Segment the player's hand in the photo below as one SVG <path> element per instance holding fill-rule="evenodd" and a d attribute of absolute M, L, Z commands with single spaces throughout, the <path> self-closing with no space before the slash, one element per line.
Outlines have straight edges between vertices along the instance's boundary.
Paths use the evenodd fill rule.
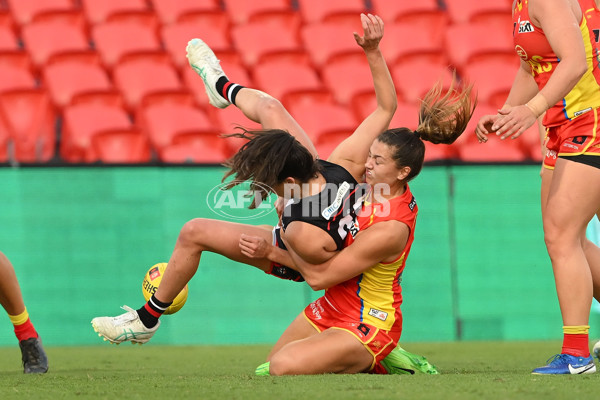
<path fill-rule="evenodd" d="M 492 126 L 496 121 L 499 115 L 485 115 L 480 118 L 477 125 L 475 129 L 475 133 L 480 143 L 484 143 L 488 141 L 487 134 L 493 133 Z"/>
<path fill-rule="evenodd" d="M 361 14 L 361 20 L 363 31 L 363 36 L 359 36 L 357 32 L 353 32 L 354 37 L 358 45 L 362 47 L 365 51 L 377 49 L 384 33 L 384 24 L 382 19 L 378 16 L 370 14 Z"/>
<path fill-rule="evenodd" d="M 501 139 L 505 139 L 509 137 L 515 139 L 520 136 L 523 132 L 537 122 L 537 118 L 529 107 L 523 105 L 513 107 L 507 106 L 500 110 L 499 111 L 499 117 L 493 125 L 492 128 Z"/>
<path fill-rule="evenodd" d="M 272 244 L 267 242 L 264 238 L 250 235 L 242 234 L 239 241 L 239 246 L 242 254 L 250 258 L 256 258 L 254 259 L 263 258 L 268 259 L 272 245 Z"/>

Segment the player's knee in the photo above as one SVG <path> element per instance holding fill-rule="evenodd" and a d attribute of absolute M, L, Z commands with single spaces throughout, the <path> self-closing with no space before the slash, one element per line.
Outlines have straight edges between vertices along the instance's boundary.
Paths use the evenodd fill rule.
<path fill-rule="evenodd" d="M 205 239 L 209 234 L 208 230 L 209 230 L 205 219 L 200 218 L 196 218 L 185 223 L 181 230 L 179 234 L 178 240 L 178 244 L 183 246 L 190 247 L 190 246 L 197 247 L 201 250 Z"/>
<path fill-rule="evenodd" d="M 297 360 L 296 362 L 284 353 L 279 352 L 274 355 L 270 360 L 269 372 L 271 376 L 293 375 L 298 373 L 294 369 L 297 365 Z"/>
<path fill-rule="evenodd" d="M 282 115 L 286 113 L 285 109 L 279 100 L 269 95 L 264 95 L 266 96 L 262 96 L 258 105 L 258 109 L 260 117 L 260 119 L 263 123 L 266 121 L 275 119 Z"/>

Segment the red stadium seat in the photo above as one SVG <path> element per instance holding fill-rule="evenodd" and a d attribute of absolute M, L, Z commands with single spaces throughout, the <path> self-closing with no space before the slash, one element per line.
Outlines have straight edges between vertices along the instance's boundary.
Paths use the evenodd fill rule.
<path fill-rule="evenodd" d="M 54 63 L 46 67 L 42 72 L 43 82 L 48 89 L 52 100 L 55 106 L 62 108 L 68 105 L 75 95 L 91 92 L 114 90 L 106 72 L 102 67 L 77 61 L 67 61 L 60 63 Z"/>
<path fill-rule="evenodd" d="M 11 65 L 0 64 L 0 76 L 3 76 L 0 80 L 0 92 L 16 89 L 35 88 L 36 86 L 36 82 L 34 77 L 29 70 L 25 70 L 17 68 Z"/>
<path fill-rule="evenodd" d="M 153 58 L 147 59 L 140 57 L 128 61 L 126 60 L 120 63 L 114 68 L 113 77 L 115 86 L 120 90 L 124 97 L 128 108 L 132 111 L 136 109 L 145 95 L 163 91 L 176 91 L 183 90 L 182 85 L 175 69 L 170 63 L 166 63 L 156 62 Z"/>
<path fill-rule="evenodd" d="M 106 18 L 106 22 L 117 24 L 135 24 L 143 26 L 154 32 L 158 36 L 160 23 L 156 14 L 151 10 L 126 10 L 112 13 Z"/>
<path fill-rule="evenodd" d="M 9 156 L 9 152 L 10 135 L 4 121 L 0 117 L 0 163 L 4 163 L 10 160 L 11 162 L 14 161 L 14 156 Z"/>
<path fill-rule="evenodd" d="M 76 27 L 87 36 L 87 23 L 84 14 L 78 9 L 54 9 L 37 13 L 32 19 L 32 23 L 39 23 L 56 22 Z"/>
<path fill-rule="evenodd" d="M 529 155 L 524 152 L 516 141 L 511 139 L 501 140 L 496 137 L 492 137 L 485 143 L 467 143 L 463 144 L 457 148 L 458 156 L 461 161 L 470 162 L 475 162 L 479 163 L 484 162 L 522 162 L 529 159 Z"/>
<path fill-rule="evenodd" d="M 153 7 L 159 18 L 164 25 L 175 23 L 179 17 L 187 13 L 196 11 L 213 10 L 219 9 L 219 0 L 213 0 L 152 0 Z"/>
<path fill-rule="evenodd" d="M 487 59 L 474 61 L 468 64 L 463 68 L 462 79 L 470 82 L 474 84 L 474 88 L 477 92 L 479 101 L 486 103 L 492 103 L 495 94 L 500 93 L 505 94 L 509 92 L 519 67 L 519 58 L 515 56 L 510 59 L 499 59 L 501 60 Z"/>
<path fill-rule="evenodd" d="M 282 61 L 272 61 L 274 62 L 262 63 L 254 67 L 253 71 L 254 81 L 256 87 L 269 93 L 277 99 L 282 99 L 285 95 L 296 91 L 311 90 L 321 90 L 323 86 L 317 74 L 313 68 L 305 65 Z"/>
<path fill-rule="evenodd" d="M 399 128 L 408 128 L 412 130 L 416 130 L 418 126 L 419 118 L 419 105 L 415 103 L 411 102 L 399 102 L 397 109 L 393 117 L 389 127 L 390 129 Z"/>
<path fill-rule="evenodd" d="M 103 163 L 145 163 L 150 161 L 152 157 L 150 145 L 147 136 L 137 129 L 133 128 L 129 129 L 110 129 L 94 134 L 91 139 L 91 148 L 86 155 L 87 161 L 93 161 L 97 160 Z"/>
<path fill-rule="evenodd" d="M 225 11 L 229 14 L 231 21 L 235 24 L 240 24 L 245 23 L 252 19 L 253 16 L 266 12 L 277 12 L 284 11 L 282 12 L 292 11 L 291 3 L 290 0 L 251 1 L 243 0 L 225 0 Z"/>
<path fill-rule="evenodd" d="M 11 27 L 7 25 L 0 25 L 0 51 L 6 51 L 15 50 L 19 49 L 17 37 Z"/>
<path fill-rule="evenodd" d="M 434 144 L 428 141 L 424 141 L 425 147 L 425 153 L 424 162 L 436 162 L 454 159 L 456 155 L 453 147 L 443 144 Z"/>
<path fill-rule="evenodd" d="M 391 71 L 395 84 L 396 88 L 402 95 L 405 101 L 417 104 L 434 85 L 441 78 L 444 90 L 448 88 L 452 79 L 452 73 L 449 68 L 442 64 L 433 64 L 429 62 L 421 60 L 414 62 L 401 63 L 392 67 Z"/>
<path fill-rule="evenodd" d="M 183 78 L 185 87 L 192 93 L 197 104 L 201 107 L 209 107 L 208 98 L 206 94 L 204 83 L 200 77 L 189 65 L 188 67 L 183 69 Z M 222 65 L 225 73 L 230 80 L 230 81 L 241 84 L 242 86 L 255 87 L 253 81 L 243 65 L 236 63 L 223 62 Z"/>
<path fill-rule="evenodd" d="M 260 61 L 263 56 L 274 53 L 287 53 L 302 54 L 303 50 L 296 35 L 288 29 L 284 29 L 275 23 L 267 25 L 259 23 L 248 23 L 239 25 L 233 27 L 232 35 L 235 48 L 241 53 L 243 61 L 247 66 L 252 67 Z"/>
<path fill-rule="evenodd" d="M 97 49 L 100 54 L 105 66 L 112 69 L 124 55 L 139 52 L 158 52 L 162 51 L 161 45 L 155 31 L 150 27 L 136 23 L 104 22 L 93 27 L 92 32 L 92 36 Z"/>
<path fill-rule="evenodd" d="M 208 24 L 198 24 L 195 22 L 184 22 L 175 24 L 163 26 L 161 30 L 161 35 L 166 49 L 169 53 L 177 68 L 189 68 L 185 50 L 188 42 L 194 38 L 200 38 L 210 46 L 213 51 L 228 50 L 232 50 L 232 44 L 227 34 L 215 26 Z"/>
<path fill-rule="evenodd" d="M 47 162 L 54 156 L 56 137 L 54 129 L 56 116 L 54 109 L 46 92 L 40 89 L 33 89 L 29 90 L 16 90 L 0 93 L 0 112 L 12 139 L 16 161 L 24 162 Z"/>
<path fill-rule="evenodd" d="M 68 0 L 7 0 L 9 10 L 13 15 L 14 19 L 18 24 L 23 26 L 31 22 L 35 15 L 48 10 L 65 9 L 74 9 L 74 0 Z"/>
<path fill-rule="evenodd" d="M 191 131 L 180 133 L 173 137 L 173 143 L 162 148 L 159 152 L 159 157 L 161 161 L 169 163 L 192 163 L 215 164 L 221 164 L 230 157 L 232 153 L 225 139 L 219 137 L 212 132 L 199 132 Z"/>
<path fill-rule="evenodd" d="M 0 91 L 6 88 L 10 89 L 12 85 L 16 84 L 16 87 L 23 87 L 30 88 L 35 86 L 35 82 L 33 74 L 33 68 L 31 60 L 28 54 L 21 50 L 7 50 L 3 51 L 0 51 L 0 69 L 5 72 L 2 76 L 3 80 L 0 80 Z M 8 71 L 14 71 L 12 73 Z M 20 86 L 24 84 L 26 86 Z"/>
<path fill-rule="evenodd" d="M 382 51 L 391 66 L 398 62 L 408 61 L 406 59 L 420 59 L 427 60 L 438 64 L 447 62 L 442 43 L 429 36 L 429 32 L 431 28 L 416 24 L 414 25 L 402 23 L 393 23 L 385 25 L 385 38 L 380 45 Z"/>
<path fill-rule="evenodd" d="M 144 11 L 148 10 L 146 0 L 104 0 L 100 1 L 96 0 L 80 0 L 85 14 L 90 24 L 93 25 L 99 24 L 106 21 L 111 14 L 126 11 Z"/>
<path fill-rule="evenodd" d="M 300 29 L 303 23 L 302 18 L 299 12 L 295 10 L 266 10 L 251 14 L 248 18 L 248 22 L 252 23 L 267 24 L 265 25 L 275 24 L 284 27 L 292 32 L 300 33 Z"/>
<path fill-rule="evenodd" d="M 95 161 L 95 157 L 90 157 L 91 140 L 94 135 L 107 130 L 119 129 L 123 129 L 127 130 L 133 127 L 129 117 L 125 110 L 119 107 L 113 107 L 101 104 L 80 104 L 71 106 L 65 108 L 63 115 L 63 127 L 60 146 L 60 152 L 63 159 L 69 162 L 78 162 Z M 86 159 L 86 155 L 92 159 Z"/>
<path fill-rule="evenodd" d="M 111 107 L 125 108 L 125 102 L 121 94 L 115 89 L 106 89 L 108 90 L 84 92 L 75 95 L 71 98 L 70 105 L 87 104 L 98 104 L 105 105 Z"/>
<path fill-rule="evenodd" d="M 306 25 L 301 28 L 301 35 L 304 46 L 310 57 L 314 65 L 319 69 L 324 67 L 334 57 L 346 54 L 358 54 L 364 56 L 364 52 L 357 44 L 354 38 L 353 31 L 343 25 L 331 23 L 315 23 Z"/>
<path fill-rule="evenodd" d="M 495 0 L 479 0 L 475 1 L 469 0 L 445 0 L 447 11 L 450 16 L 452 23 L 463 23 L 471 21 L 474 16 L 478 14 L 492 11 L 505 13 L 510 16 L 511 14 L 511 7 L 508 3 Z"/>
<path fill-rule="evenodd" d="M 411 26 L 417 26 L 424 30 L 424 35 L 426 36 L 436 43 L 443 43 L 443 41 L 445 34 L 450 22 L 447 12 L 440 10 L 432 10 L 426 11 L 424 10 L 419 12 L 403 14 L 399 15 L 395 20 L 396 24 Z"/>
<path fill-rule="evenodd" d="M 361 13 L 367 12 L 365 4 L 363 0 L 329 0 L 325 1 L 321 0 L 298 0 L 299 9 L 306 23 L 310 23 L 323 21 L 327 17 L 337 13 L 354 14 L 357 16 Z"/>
<path fill-rule="evenodd" d="M 23 27 L 22 32 L 22 36 L 26 51 L 30 54 L 33 64 L 39 69 L 43 68 L 51 56 L 60 53 L 81 51 L 86 52 L 90 50 L 89 41 L 84 31 L 78 26 L 59 20 L 48 20 L 50 21 L 33 22 Z"/>
<path fill-rule="evenodd" d="M 466 64 L 476 58 L 491 54 L 497 56 L 504 53 L 507 57 L 515 57 L 514 52 L 514 47 L 511 34 L 512 25 L 502 28 L 475 23 L 466 23 L 451 25 L 446 32 L 445 41 L 446 50 L 450 61 L 456 68 L 460 70 L 466 66 Z"/>
<path fill-rule="evenodd" d="M 437 0 L 402 1 L 376 0 L 371 0 L 374 13 L 384 18 L 384 22 L 396 20 L 404 15 L 424 12 L 435 11 L 439 9 Z"/>
<path fill-rule="evenodd" d="M 321 73 L 324 84 L 333 94 L 337 102 L 341 104 L 350 106 L 353 96 L 367 92 L 374 92 L 373 80 L 366 60 L 364 54 L 357 54 L 356 56 L 342 57 L 336 58 L 327 63 L 322 69 Z"/>
<path fill-rule="evenodd" d="M 173 144 L 173 138 L 177 135 L 186 132 L 206 133 L 218 137 L 217 130 L 204 111 L 194 106 L 184 106 L 177 104 L 171 104 L 167 103 L 152 105 L 140 111 L 141 123 L 148 135 L 153 146 L 159 151 L 167 145 Z"/>
<path fill-rule="evenodd" d="M 350 134 L 357 128 L 358 122 L 353 114 L 348 108 L 335 104 L 324 104 L 314 105 L 307 102 L 302 104 L 298 104 L 289 110 L 290 114 L 294 117 L 312 140 L 315 144 L 322 135 L 333 132 L 344 132 Z"/>

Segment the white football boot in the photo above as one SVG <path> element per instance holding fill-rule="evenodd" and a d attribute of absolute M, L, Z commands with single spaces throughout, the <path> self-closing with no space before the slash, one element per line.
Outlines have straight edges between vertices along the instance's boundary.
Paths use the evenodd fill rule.
<path fill-rule="evenodd" d="M 216 89 L 216 84 L 220 77 L 225 76 L 219 61 L 214 53 L 207 44 L 200 39 L 195 38 L 189 41 L 186 47 L 187 57 L 190 65 L 203 80 L 206 92 L 208 96 L 210 104 L 218 108 L 227 108 L 231 103 L 221 96 Z"/>
<path fill-rule="evenodd" d="M 91 322 L 92 326 L 99 336 L 112 343 L 117 344 L 127 341 L 134 343 L 142 344 L 149 341 L 160 326 L 160 321 L 152 328 L 146 328 L 140 319 L 136 311 L 127 306 L 120 307 L 128 312 L 115 317 L 96 317 Z"/>

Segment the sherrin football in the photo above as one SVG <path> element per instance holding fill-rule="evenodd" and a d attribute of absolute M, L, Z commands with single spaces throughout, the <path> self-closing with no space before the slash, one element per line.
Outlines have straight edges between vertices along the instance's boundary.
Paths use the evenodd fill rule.
<path fill-rule="evenodd" d="M 142 292 L 147 302 L 153 294 L 157 291 L 167 266 L 167 263 L 157 263 L 148 270 L 143 280 L 142 287 Z M 176 296 L 171 306 L 168 307 L 164 314 L 173 314 L 179 311 L 184 305 L 188 296 L 188 286 L 186 285 L 182 291 Z"/>

